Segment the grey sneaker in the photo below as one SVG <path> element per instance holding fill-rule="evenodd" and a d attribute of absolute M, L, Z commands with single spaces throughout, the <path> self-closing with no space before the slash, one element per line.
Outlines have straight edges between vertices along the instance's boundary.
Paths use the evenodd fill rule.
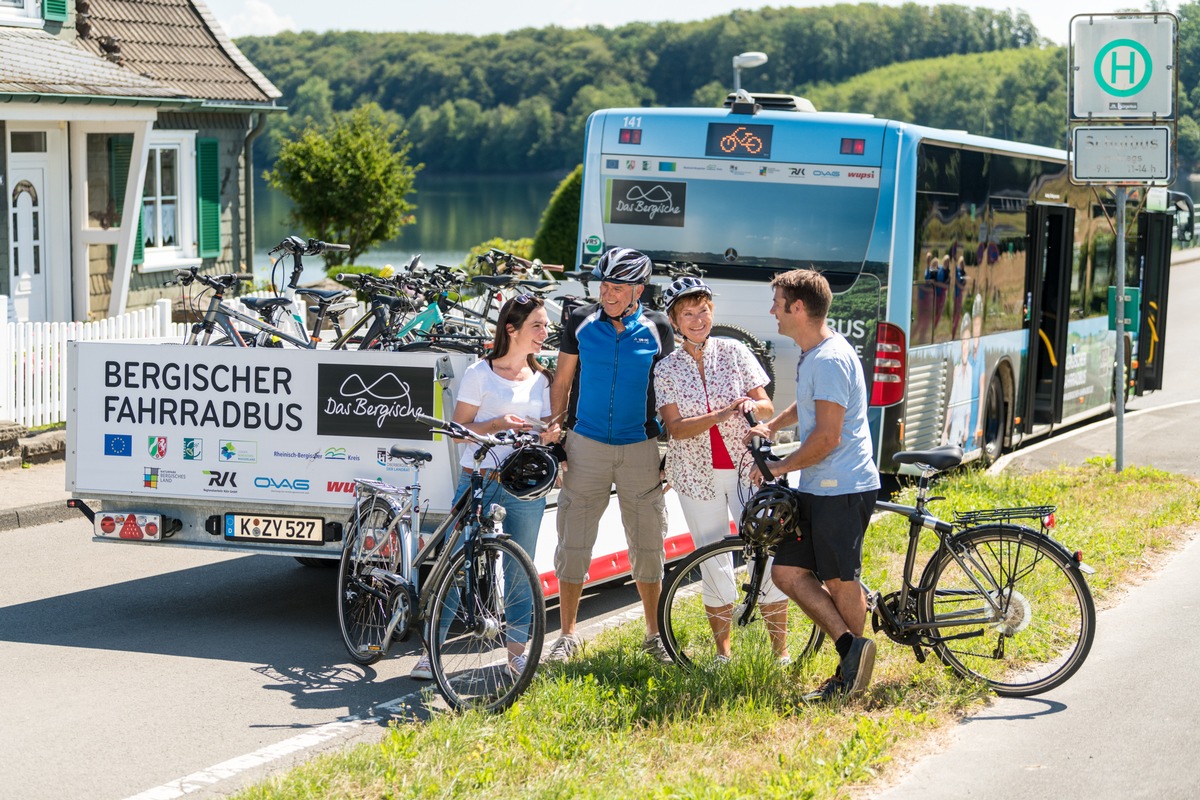
<path fill-rule="evenodd" d="M 656 661 L 662 664 L 674 664 L 673 660 L 667 652 L 664 646 L 660 635 L 657 634 L 643 641 L 642 651 Z"/>
<path fill-rule="evenodd" d="M 545 663 L 566 662 L 578 654 L 582 650 L 583 640 L 576 634 L 564 634 L 554 643 L 547 654 L 541 659 Z"/>
<path fill-rule="evenodd" d="M 868 685 L 872 674 L 876 651 L 876 646 L 873 640 L 865 637 L 859 637 L 854 639 L 848 653 L 840 660 L 840 671 L 844 678 L 847 699 L 855 697 L 863 693 Z"/>

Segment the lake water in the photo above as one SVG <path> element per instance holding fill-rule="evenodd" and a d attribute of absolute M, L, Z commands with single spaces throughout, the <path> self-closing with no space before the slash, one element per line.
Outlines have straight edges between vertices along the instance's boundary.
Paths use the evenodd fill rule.
<path fill-rule="evenodd" d="M 566 173 L 508 175 L 437 175 L 418 173 L 415 193 L 408 196 L 415 205 L 416 223 L 404 227 L 397 238 L 382 244 L 358 259 L 360 264 L 381 267 L 387 263 L 399 267 L 419 253 L 426 265 L 460 265 L 471 247 L 495 237 L 514 239 L 533 236 L 552 193 Z M 271 260 L 267 252 L 280 241 L 293 233 L 307 239 L 303 231 L 293 229 L 287 219 L 292 204 L 283 194 L 269 187 L 259 177 L 255 186 L 255 275 L 262 280 L 270 277 Z M 325 272 L 323 258 L 306 259 L 301 284 L 308 284 L 320 280 Z"/>

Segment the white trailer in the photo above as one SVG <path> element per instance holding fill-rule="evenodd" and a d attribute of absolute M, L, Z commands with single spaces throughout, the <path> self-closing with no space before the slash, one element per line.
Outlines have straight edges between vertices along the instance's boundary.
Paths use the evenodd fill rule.
<path fill-rule="evenodd" d="M 350 514 L 355 478 L 372 478 L 403 487 L 413 481 L 412 471 L 387 455 L 393 444 L 428 450 L 434 458 L 419 473 L 426 531 L 449 511 L 459 472 L 459 444 L 415 421 L 418 412 L 449 419 L 458 383 L 472 355 L 211 347 L 74 341 L 68 345 L 70 409 L 67 428 L 67 485 L 73 504 L 92 519 L 95 540 L 291 556 L 305 561 L 340 558 L 343 526 Z M 616 502 L 604 515 L 589 577 L 591 584 L 621 577 L 629 573 L 627 548 Z M 558 594 L 553 570 L 557 508 L 556 492 L 551 494 L 534 557 L 547 597 Z M 687 554 L 694 547 L 673 492 L 668 492 L 669 526 L 666 547 L 668 560 Z"/>

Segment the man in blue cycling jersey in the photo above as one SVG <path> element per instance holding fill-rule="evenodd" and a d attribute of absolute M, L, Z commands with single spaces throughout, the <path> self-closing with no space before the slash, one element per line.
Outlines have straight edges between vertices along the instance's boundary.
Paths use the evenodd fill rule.
<path fill-rule="evenodd" d="M 662 431 L 656 413 L 652 374 L 654 365 L 674 349 L 674 335 L 666 314 L 644 308 L 639 300 L 653 268 L 649 258 L 636 250 L 615 247 L 604 252 L 592 274 L 600 280 L 600 302 L 574 310 L 564 326 L 551 398 L 554 419 L 566 419 L 564 476 L 557 510 L 558 544 L 554 561 L 558 580 L 562 634 L 544 660 L 564 662 L 576 654 L 583 644 L 576 631 L 577 612 L 601 518 L 609 502 L 612 486 L 616 486 L 633 578 L 643 604 L 647 633 L 643 650 L 659 662 L 670 663 L 657 628 L 657 609 L 665 560 L 663 545 L 666 528 L 666 511 L 661 487 L 657 438 Z"/>

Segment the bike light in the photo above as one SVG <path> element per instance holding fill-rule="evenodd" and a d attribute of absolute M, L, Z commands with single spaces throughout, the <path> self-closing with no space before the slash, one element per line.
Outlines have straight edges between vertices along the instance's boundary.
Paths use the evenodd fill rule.
<path fill-rule="evenodd" d="M 505 508 L 498 504 L 492 504 L 489 510 L 489 514 L 495 522 L 501 522 L 505 519 L 507 512 Z"/>
<path fill-rule="evenodd" d="M 1053 512 L 1046 515 L 1042 518 L 1042 523 L 1045 528 L 1054 528 L 1056 524 L 1055 514 Z"/>
<path fill-rule="evenodd" d="M 1077 550 L 1073 555 L 1074 560 L 1078 563 L 1083 563 L 1083 554 L 1081 550 Z"/>

